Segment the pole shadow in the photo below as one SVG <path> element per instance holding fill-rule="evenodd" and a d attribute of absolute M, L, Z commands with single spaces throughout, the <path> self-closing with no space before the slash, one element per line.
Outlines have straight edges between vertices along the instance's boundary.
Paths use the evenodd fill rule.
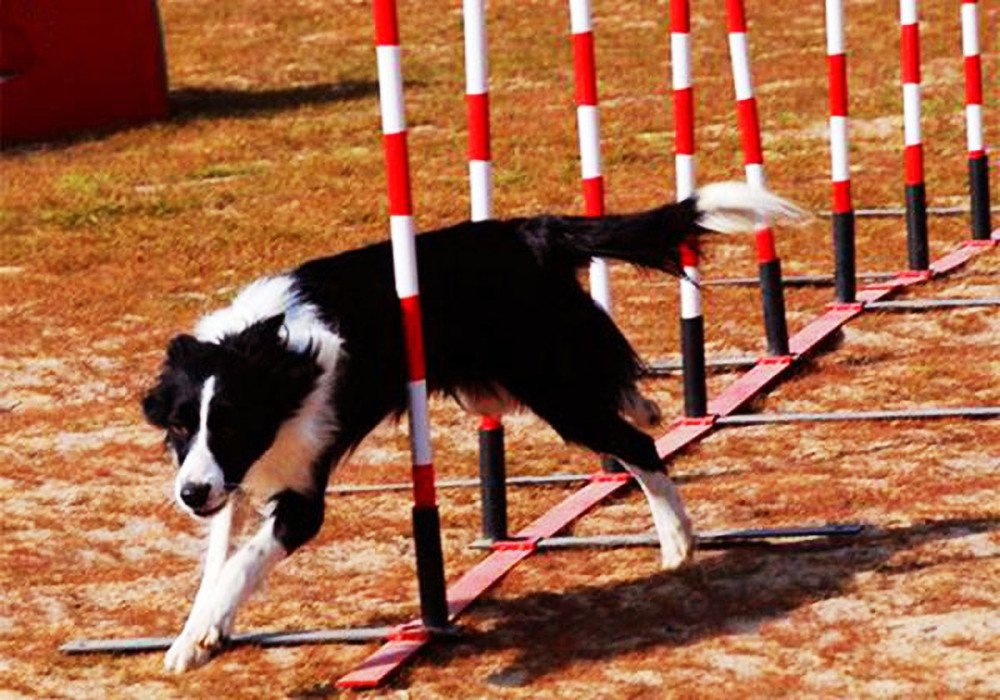
<path fill-rule="evenodd" d="M 505 668 L 481 680 L 486 686 L 519 687 L 581 661 L 597 662 L 658 647 L 680 647 L 719 635 L 748 633 L 803 606 L 846 594 L 858 573 L 879 570 L 890 576 L 965 558 L 951 553 L 931 561 L 901 564 L 890 562 L 894 555 L 931 541 L 940 541 L 998 529 L 1000 519 L 947 520 L 899 528 L 872 531 L 842 543 L 774 545 L 766 548 L 730 550 L 714 556 L 704 556 L 679 572 L 658 572 L 645 578 L 604 586 L 578 586 L 559 593 L 541 591 L 506 600 L 484 599 L 469 613 L 475 625 L 490 628 L 484 632 L 473 632 L 455 642 L 436 646 L 431 650 L 436 664 L 445 665 L 458 658 L 480 655 L 485 651 L 517 650 L 516 658 Z"/>

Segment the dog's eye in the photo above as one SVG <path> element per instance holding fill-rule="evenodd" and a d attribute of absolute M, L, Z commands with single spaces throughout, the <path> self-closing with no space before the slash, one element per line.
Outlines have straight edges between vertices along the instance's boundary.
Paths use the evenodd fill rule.
<path fill-rule="evenodd" d="M 179 440 L 185 440 L 189 437 L 190 433 L 189 429 L 185 426 L 181 424 L 172 424 L 167 427 L 168 434 L 173 438 Z"/>

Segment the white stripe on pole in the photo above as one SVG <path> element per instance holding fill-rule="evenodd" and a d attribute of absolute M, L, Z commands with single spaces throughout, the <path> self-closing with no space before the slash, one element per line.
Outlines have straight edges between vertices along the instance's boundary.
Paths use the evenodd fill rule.
<path fill-rule="evenodd" d="M 921 141 L 921 85 L 917 83 L 905 83 L 903 87 L 904 115 L 904 145 L 919 145 Z"/>
<path fill-rule="evenodd" d="M 429 422 L 427 412 L 427 386 L 425 380 L 410 381 L 408 385 L 411 447 L 413 454 L 413 463 L 418 466 L 432 463 L 432 452 L 429 431 Z"/>
<path fill-rule="evenodd" d="M 905 25 L 908 24 L 915 24 L 918 20 L 917 0 L 900 0 L 900 23 Z"/>
<path fill-rule="evenodd" d="M 590 0 L 570 0 L 571 32 L 575 34 L 584 32 L 591 31 L 592 27 L 591 20 L 591 9 Z"/>
<path fill-rule="evenodd" d="M 968 57 L 978 55 L 980 51 L 978 33 L 978 9 L 977 4 L 969 3 L 963 3 L 961 7 L 962 35 L 963 56 Z"/>
<path fill-rule="evenodd" d="M 683 268 L 686 277 L 680 280 L 681 288 L 681 319 L 688 319 L 698 318 L 702 316 L 702 303 L 699 283 L 701 278 L 700 272 L 697 267 L 689 267 L 687 266 Z"/>
<path fill-rule="evenodd" d="M 492 166 L 490 161 L 472 160 L 469 165 L 471 221 L 482 221 L 492 218 Z"/>
<path fill-rule="evenodd" d="M 695 158 L 693 155 L 681 154 L 676 154 L 675 159 L 676 197 L 679 202 L 689 197 L 693 194 L 695 187 Z"/>
<path fill-rule="evenodd" d="M 766 188 L 766 183 L 764 171 L 762 164 L 746 164 L 745 168 L 746 178 L 749 185 L 761 188 Z"/>
<path fill-rule="evenodd" d="M 690 60 L 689 35 L 682 33 L 673 33 L 670 38 L 671 44 L 671 55 L 672 89 L 677 90 L 689 88 L 692 84 Z"/>
<path fill-rule="evenodd" d="M 412 216 L 406 215 L 392 215 L 390 219 L 390 229 L 392 244 L 395 279 L 397 294 L 401 299 L 417 295 L 419 291 L 417 272 L 415 241 L 415 228 Z"/>
<path fill-rule="evenodd" d="M 982 105 L 966 105 L 967 145 L 969 151 L 982 151 L 984 148 L 982 114 Z"/>
<path fill-rule="evenodd" d="M 752 82 L 750 72 L 748 47 L 746 33 L 730 33 L 729 38 L 732 72 L 737 100 L 740 101 L 752 98 L 753 94 Z"/>
<path fill-rule="evenodd" d="M 464 0 L 463 6 L 465 49 L 466 94 L 482 94 L 488 91 L 488 57 L 483 0 Z"/>
<path fill-rule="evenodd" d="M 596 258 L 591 260 L 591 264 L 589 270 L 589 275 L 591 291 L 591 296 L 596 303 L 610 316 L 612 312 L 611 307 L 611 294 L 609 268 L 607 261 L 603 259 Z"/>
<path fill-rule="evenodd" d="M 595 178 L 601 175 L 601 160 L 599 146 L 600 139 L 599 118 L 598 106 L 582 105 L 577 108 L 579 146 L 581 157 L 581 173 L 583 179 Z"/>
<path fill-rule="evenodd" d="M 840 116 L 832 116 L 830 120 L 830 143 L 832 180 L 836 182 L 848 180 L 849 176 L 848 127 L 848 118 Z"/>
<path fill-rule="evenodd" d="M 844 53 L 845 42 L 844 37 L 844 28 L 843 7 L 842 0 L 826 0 L 827 54 L 832 56 Z"/>
<path fill-rule="evenodd" d="M 376 46 L 379 81 L 379 91 L 383 134 L 394 134 L 404 131 L 406 127 L 402 94 L 403 85 L 400 62 L 400 48 L 396 46 Z"/>

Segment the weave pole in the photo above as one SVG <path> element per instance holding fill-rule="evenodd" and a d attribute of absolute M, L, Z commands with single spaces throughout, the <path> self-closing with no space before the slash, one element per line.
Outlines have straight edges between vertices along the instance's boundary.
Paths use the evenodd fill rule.
<path fill-rule="evenodd" d="M 383 142 L 386 168 L 388 205 L 396 290 L 400 300 L 408 375 L 408 404 L 414 504 L 412 512 L 421 613 L 424 626 L 429 629 L 447 628 L 448 616 L 442 550 L 427 409 L 427 392 L 411 192 L 398 25 L 395 0 L 373 0 Z"/>
<path fill-rule="evenodd" d="M 901 64 L 901 76 L 903 96 L 905 195 L 906 207 L 907 241 L 909 268 L 914 271 L 927 271 L 929 264 L 926 201 L 921 123 L 921 87 L 919 21 L 917 0 L 900 0 Z"/>
<path fill-rule="evenodd" d="M 577 120 L 584 208 L 586 216 L 602 216 L 605 212 L 604 183 L 601 165 L 599 117 L 594 39 L 592 27 L 590 0 L 569 0 L 572 41 Z M 610 315 L 612 307 L 609 272 L 607 262 L 601 259 L 593 259 L 590 266 L 591 297 Z"/>
<path fill-rule="evenodd" d="M 671 71 L 675 132 L 675 164 L 676 198 L 679 202 L 691 196 L 695 189 L 695 145 L 693 88 L 690 54 L 690 13 L 688 0 L 673 0 L 670 4 L 670 31 Z M 693 241 L 681 247 L 681 258 L 684 275 L 680 280 L 681 320 L 681 355 L 682 359 L 685 415 L 692 418 L 703 417 L 707 414 L 707 398 L 705 342 L 697 248 Z"/>
<path fill-rule="evenodd" d="M 991 235 L 989 179 L 989 165 L 983 138 L 982 72 L 979 42 L 978 0 L 963 0 L 961 11 L 962 43 L 964 64 L 965 90 L 965 109 L 967 138 L 972 237 L 976 240 L 989 240 Z"/>
<path fill-rule="evenodd" d="M 834 276 L 836 302 L 853 304 L 856 294 L 856 279 L 855 220 L 851 195 L 848 128 L 848 101 L 847 58 L 845 50 L 843 0 L 825 0 L 827 57 L 832 195 L 832 234 L 835 265 Z"/>
<path fill-rule="evenodd" d="M 470 200 L 470 217 L 473 222 L 492 219 L 492 165 L 490 135 L 488 77 L 488 55 L 484 0 L 463 0 L 466 93 Z M 508 539 L 506 491 L 506 478 L 503 425 L 498 416 L 484 416 L 479 427 L 479 463 L 483 537 L 492 541 Z"/>
<path fill-rule="evenodd" d="M 600 150 L 600 130 L 594 36 L 592 26 L 590 0 L 569 0 L 570 28 L 572 37 L 574 78 L 579 148 L 581 165 L 581 177 L 585 215 L 597 217 L 605 215 L 605 195 Z M 609 315 L 613 315 L 609 269 L 606 260 L 595 258 L 591 261 L 589 272 L 591 298 Z M 603 457 L 602 468 L 608 472 L 620 472 L 624 470 L 612 457 Z"/>
<path fill-rule="evenodd" d="M 738 124 L 741 137 L 747 183 L 762 188 L 766 186 L 757 103 L 753 89 L 749 58 L 747 26 L 743 0 L 726 0 L 727 31 L 737 105 Z M 756 246 L 766 334 L 769 353 L 776 356 L 785 356 L 789 354 L 789 348 L 780 260 L 777 255 L 774 235 L 768 221 L 762 220 L 756 229 Z"/>

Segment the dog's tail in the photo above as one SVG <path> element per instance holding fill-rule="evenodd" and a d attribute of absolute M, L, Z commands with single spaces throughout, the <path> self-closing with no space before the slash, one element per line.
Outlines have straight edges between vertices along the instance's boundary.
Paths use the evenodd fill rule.
<path fill-rule="evenodd" d="M 582 266 L 595 257 L 616 259 L 678 275 L 683 275 L 679 247 L 692 237 L 708 233 L 727 233 L 752 230 L 761 218 L 783 220 L 804 218 L 805 212 L 796 205 L 761 188 L 738 182 L 722 182 L 703 186 L 687 199 L 639 213 L 598 217 L 543 217 L 525 220 L 521 230 L 529 244 L 545 261 Z"/>

